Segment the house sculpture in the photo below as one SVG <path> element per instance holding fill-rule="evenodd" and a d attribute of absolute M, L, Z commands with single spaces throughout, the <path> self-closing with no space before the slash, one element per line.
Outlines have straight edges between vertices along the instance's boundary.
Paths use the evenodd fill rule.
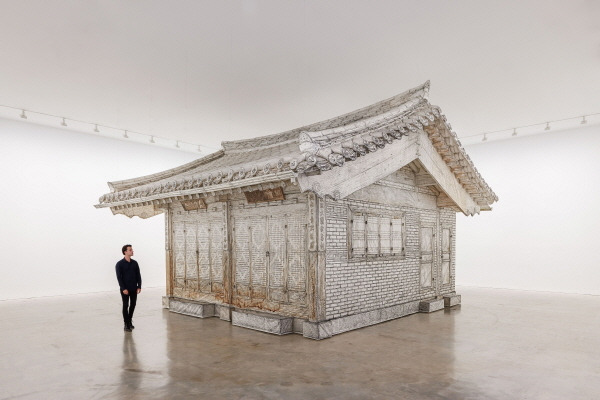
<path fill-rule="evenodd" d="M 430 312 L 461 303 L 455 289 L 455 213 L 475 215 L 499 200 L 477 171 L 439 108 L 428 103 L 429 82 L 402 94 L 345 115 L 275 135 L 222 143 L 222 149 L 188 164 L 149 176 L 109 183 L 111 192 L 102 196 L 97 208 L 109 207 L 113 213 L 146 218 L 165 213 L 167 288 L 163 306 L 171 311 L 198 317 L 218 317 L 235 325 L 277 334 L 298 333 L 315 340 L 418 312 Z"/>

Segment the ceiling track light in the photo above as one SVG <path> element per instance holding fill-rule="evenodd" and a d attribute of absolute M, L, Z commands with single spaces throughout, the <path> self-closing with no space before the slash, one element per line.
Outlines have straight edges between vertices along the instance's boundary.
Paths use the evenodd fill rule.
<path fill-rule="evenodd" d="M 76 125 L 70 129 L 77 129 L 82 125 L 89 128 L 90 130 L 84 128 L 81 132 L 85 132 L 97 134 L 101 133 L 100 126 L 104 131 L 123 132 L 122 137 L 130 140 L 129 131 L 123 129 L 77 119 L 68 119 Z M 11 109 L 13 118 L 18 114 L 20 119 L 28 120 L 27 112 L 34 113 L 34 117 L 40 115 L 60 120 L 61 127 L 68 127 L 67 118 L 58 115 L 35 111 L 28 111 L 22 108 L 7 106 L 0 104 L 0 108 L 6 108 Z M 204 156 L 203 146 L 179 140 L 176 140 L 174 147 L 178 149 L 191 149 L 197 146 L 197 152 Z M 148 137 L 150 145 L 157 143 L 155 135 L 150 135 L 138 132 L 134 132 L 133 140 Z M 173 139 L 158 136 L 159 140 L 159 145 L 163 145 L 168 147 L 168 143 Z M 587 124 L 586 116 L 584 115 L 581 120 L 581 124 Z M 484 136 L 483 141 L 487 141 L 487 132 Z M 600 115 L 600 113 L 595 114 L 591 114 L 591 116 Z M 207 152 L 213 149 L 209 146 Z M 579 121 L 579 117 L 572 118 L 573 119 L 577 118 Z"/>
<path fill-rule="evenodd" d="M 482 141 L 484 141 L 484 142 L 488 140 L 487 135 L 487 133 L 484 133 Z"/>
<path fill-rule="evenodd" d="M 517 131 L 515 127 L 513 130 L 512 136 L 517 136 L 518 132 L 517 134 Z"/>
<path fill-rule="evenodd" d="M 582 118 L 582 122 L 581 120 L 580 124 L 584 125 L 582 124 L 587 124 L 586 116 L 584 115 Z"/>
<path fill-rule="evenodd" d="M 551 129 L 549 121 L 548 123 L 547 121 L 546 126 L 544 129 L 545 131 L 549 131 Z"/>

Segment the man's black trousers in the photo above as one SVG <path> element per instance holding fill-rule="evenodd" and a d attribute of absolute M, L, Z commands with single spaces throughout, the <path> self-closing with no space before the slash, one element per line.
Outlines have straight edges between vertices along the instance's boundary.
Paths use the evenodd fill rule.
<path fill-rule="evenodd" d="M 137 299 L 137 290 L 128 290 L 130 294 L 126 295 L 121 291 L 121 295 L 123 304 L 122 312 L 124 321 L 124 324 L 128 326 L 131 323 L 135 308 Z"/>

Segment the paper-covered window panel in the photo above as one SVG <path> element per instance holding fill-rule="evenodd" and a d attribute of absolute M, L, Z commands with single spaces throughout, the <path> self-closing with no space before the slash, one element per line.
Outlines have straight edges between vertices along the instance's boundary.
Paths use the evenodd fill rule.
<path fill-rule="evenodd" d="M 382 216 L 380 219 L 379 227 L 380 247 L 380 254 L 384 256 L 392 254 L 392 242 L 391 238 L 392 230 L 392 223 L 390 217 Z"/>
<path fill-rule="evenodd" d="M 395 255 L 402 254 L 404 249 L 403 240 L 403 223 L 401 218 L 391 218 L 391 253 Z"/>
<path fill-rule="evenodd" d="M 367 240 L 367 255 L 379 255 L 379 227 L 380 217 L 376 216 L 369 215 L 366 220 Z"/>
<path fill-rule="evenodd" d="M 353 216 L 352 223 L 352 243 L 351 250 L 352 256 L 358 257 L 366 255 L 365 227 L 365 219 L 363 215 L 359 214 Z"/>

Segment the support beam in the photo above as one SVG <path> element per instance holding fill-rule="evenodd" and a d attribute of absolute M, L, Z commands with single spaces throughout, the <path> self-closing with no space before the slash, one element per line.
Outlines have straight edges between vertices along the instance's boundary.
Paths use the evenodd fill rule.
<path fill-rule="evenodd" d="M 419 160 L 428 173 L 436 182 L 439 187 L 461 210 L 466 215 L 473 215 L 480 212 L 480 208 L 462 186 L 430 142 L 426 133 L 422 131 L 418 134 L 422 135 L 419 142 Z"/>

